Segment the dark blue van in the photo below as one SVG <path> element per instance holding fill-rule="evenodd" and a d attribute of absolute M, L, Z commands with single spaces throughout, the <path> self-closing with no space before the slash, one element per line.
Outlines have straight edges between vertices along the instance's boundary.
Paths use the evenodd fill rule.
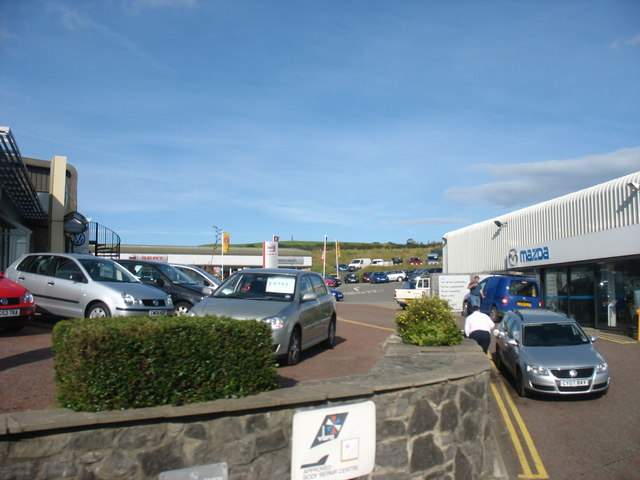
<path fill-rule="evenodd" d="M 499 322 L 504 313 L 512 309 L 535 308 L 541 308 L 542 306 L 540 287 L 536 279 L 514 276 L 491 276 L 483 279 L 479 283 L 483 295 L 481 299 L 480 310 L 484 313 L 488 314 L 494 322 Z M 469 311 L 468 295 L 464 297 L 462 314 L 466 316 Z"/>

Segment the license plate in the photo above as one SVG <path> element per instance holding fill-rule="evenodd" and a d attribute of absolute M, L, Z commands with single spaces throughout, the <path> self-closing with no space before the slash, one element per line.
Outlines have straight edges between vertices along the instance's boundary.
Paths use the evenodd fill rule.
<path fill-rule="evenodd" d="M 6 317 L 19 316 L 20 314 L 20 310 L 18 309 L 7 309 L 3 310 L 0 310 L 0 317 Z"/>
<path fill-rule="evenodd" d="M 568 380 L 560 380 L 560 386 L 565 387 L 584 386 L 588 386 L 589 384 L 589 380 L 585 379 L 570 379 Z"/>
<path fill-rule="evenodd" d="M 149 316 L 162 316 L 166 314 L 166 311 L 164 310 L 150 310 L 149 312 Z"/>
<path fill-rule="evenodd" d="M 531 305 L 531 303 L 529 302 L 517 302 L 517 306 L 526 307 L 530 307 Z"/>

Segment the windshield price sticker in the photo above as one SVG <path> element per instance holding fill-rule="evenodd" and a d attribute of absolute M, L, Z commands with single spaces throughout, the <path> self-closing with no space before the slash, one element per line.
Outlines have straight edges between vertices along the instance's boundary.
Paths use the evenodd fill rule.
<path fill-rule="evenodd" d="M 267 278 L 266 292 L 271 293 L 293 294 L 295 290 L 295 277 L 287 276 L 271 276 Z"/>
<path fill-rule="evenodd" d="M 373 469 L 375 462 L 375 445 L 376 441 L 375 420 L 375 403 L 369 402 L 347 405 L 310 411 L 299 412 L 294 416 L 292 442 L 292 480 L 347 480 L 369 474 Z"/>

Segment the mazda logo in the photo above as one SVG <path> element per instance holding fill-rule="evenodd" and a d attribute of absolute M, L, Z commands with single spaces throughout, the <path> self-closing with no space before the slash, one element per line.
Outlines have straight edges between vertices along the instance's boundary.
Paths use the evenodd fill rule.
<path fill-rule="evenodd" d="M 509 251 L 508 258 L 508 263 L 510 267 L 514 267 L 518 265 L 518 252 L 516 249 L 512 249 Z"/>

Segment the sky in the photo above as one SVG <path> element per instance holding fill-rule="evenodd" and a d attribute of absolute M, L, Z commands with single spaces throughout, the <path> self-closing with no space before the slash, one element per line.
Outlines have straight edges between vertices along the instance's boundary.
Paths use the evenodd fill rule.
<path fill-rule="evenodd" d="M 275 236 L 288 240 L 400 243 L 438 241 L 446 233 L 640 170 L 640 1 L 636 0 L 386 0 L 113 0 L 91 1 L 0 0 L 0 125 L 10 127 L 22 156 L 48 160 L 59 154 L 78 170 L 78 211 L 120 235 L 123 244 L 196 245 L 215 243 L 217 231 L 229 232 L 231 244 L 268 241 Z"/>

